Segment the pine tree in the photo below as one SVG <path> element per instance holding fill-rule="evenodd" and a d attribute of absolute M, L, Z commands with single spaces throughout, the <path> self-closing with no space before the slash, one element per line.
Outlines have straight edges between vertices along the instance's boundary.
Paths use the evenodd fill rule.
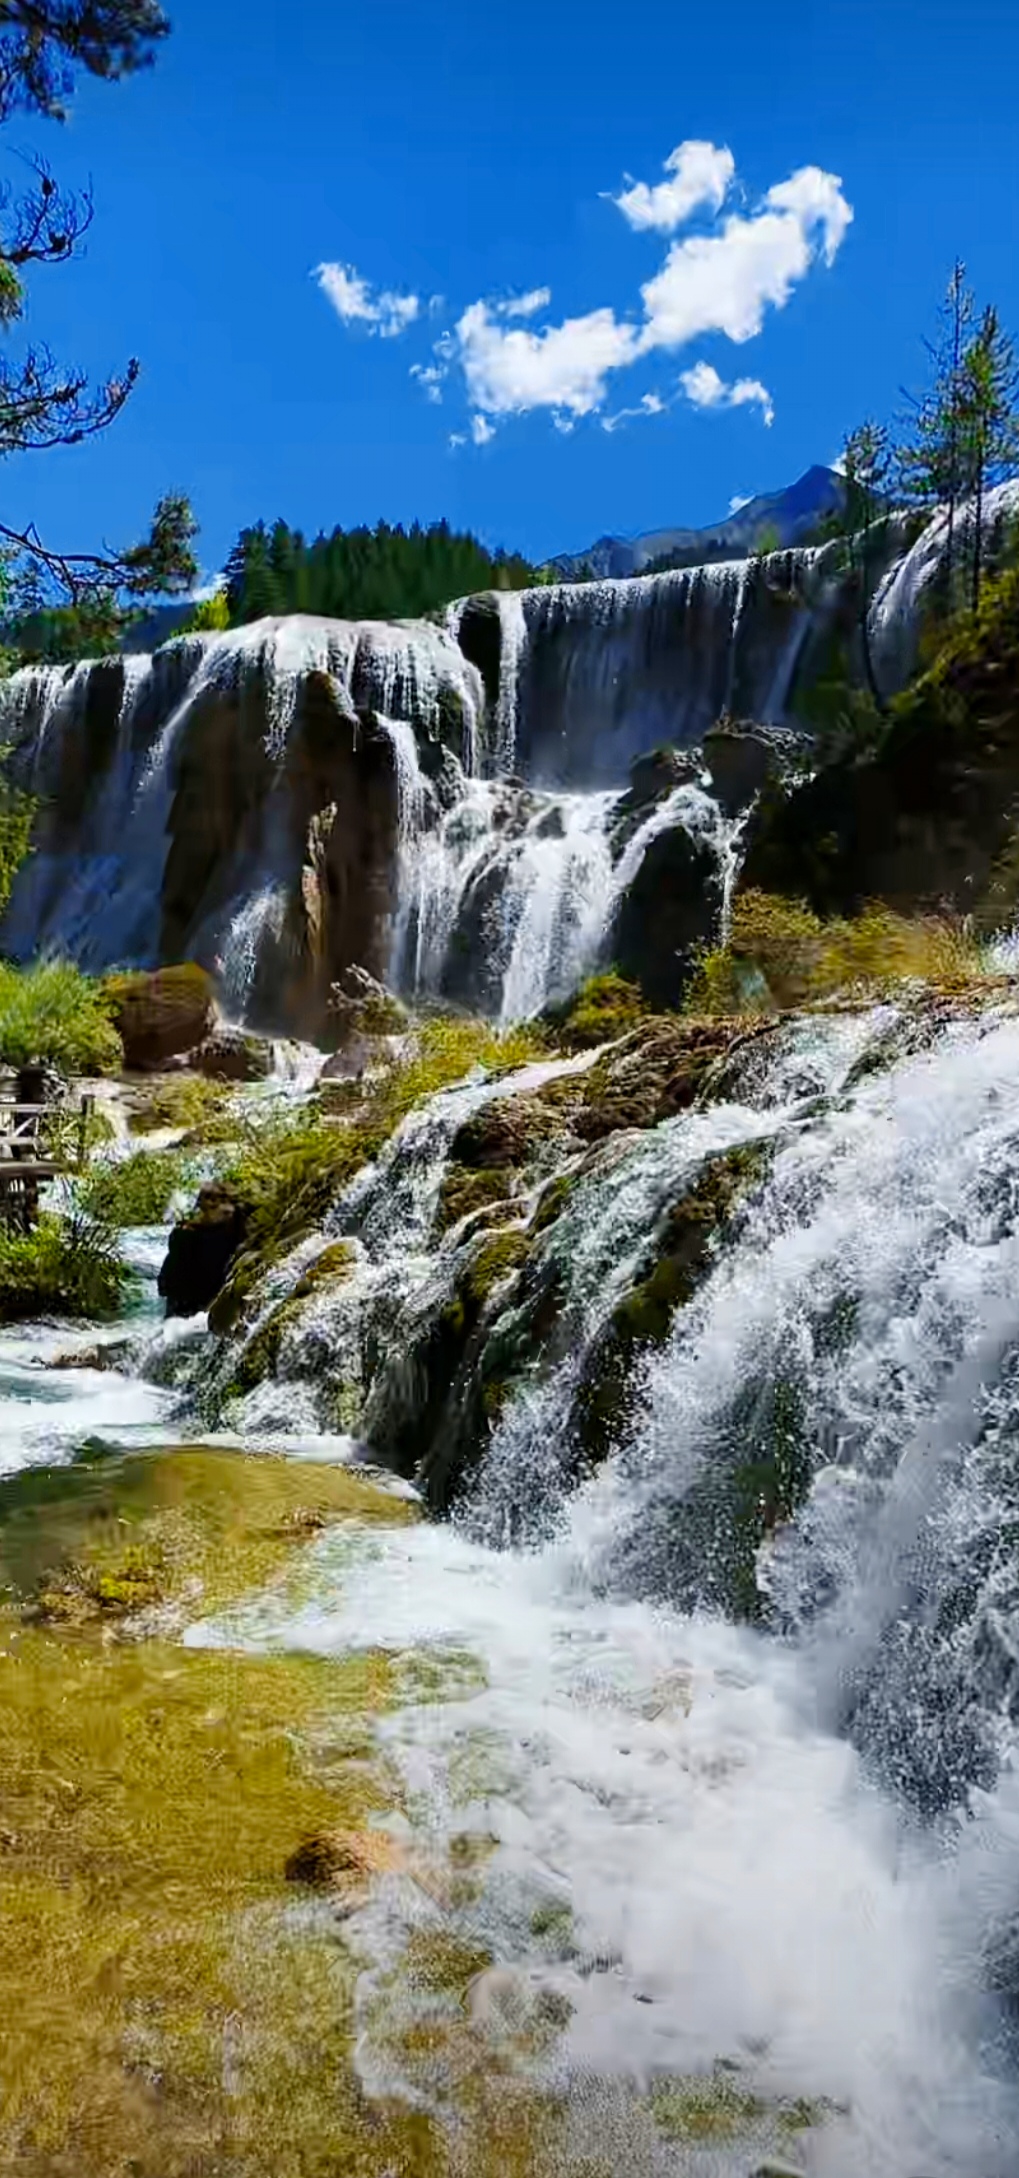
<path fill-rule="evenodd" d="M 987 491 L 1019 469 L 1019 371 L 1014 344 L 1001 325 L 997 310 L 991 305 L 982 314 L 977 332 L 965 351 L 960 371 L 961 425 L 969 490 L 973 502 L 971 562 L 971 606 L 975 613 L 979 607 L 984 567 L 983 524 Z"/>
<path fill-rule="evenodd" d="M 953 595 L 956 532 L 959 507 L 968 490 L 963 424 L 962 365 L 974 313 L 973 295 L 966 285 L 965 265 L 957 259 L 940 311 L 940 337 L 925 344 L 934 369 L 933 383 L 921 400 L 912 402 L 912 432 L 897 453 L 898 481 L 903 497 L 925 514 L 943 504 L 946 510 L 946 545 L 944 559 L 944 584 L 946 603 L 951 606 Z"/>

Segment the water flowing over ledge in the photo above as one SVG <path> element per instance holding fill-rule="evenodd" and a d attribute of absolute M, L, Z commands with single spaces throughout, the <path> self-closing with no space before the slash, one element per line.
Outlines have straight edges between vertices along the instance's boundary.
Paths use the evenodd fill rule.
<path fill-rule="evenodd" d="M 322 1026 L 330 984 L 353 961 L 412 990 L 483 1004 L 497 1018 L 530 1013 L 559 996 L 610 947 L 615 916 L 665 818 L 619 828 L 629 768 L 657 746 L 691 747 L 726 713 L 778 728 L 789 724 L 795 691 L 847 618 L 846 580 L 832 546 L 624 581 L 559 586 L 458 602 L 439 625 L 267 620 L 224 635 L 179 638 L 154 655 L 21 671 L 0 689 L 0 730 L 16 780 L 43 800 L 35 852 L 18 878 L 3 930 L 4 947 L 16 957 L 60 950 L 91 970 L 193 956 L 219 974 L 230 1011 L 275 1030 L 314 1035 Z M 886 546 L 893 563 L 874 604 L 874 641 L 890 686 L 909 660 L 914 624 L 944 543 L 936 522 L 903 561 L 896 530 Z M 732 844 L 718 816 L 695 814 L 690 837 L 698 853 L 716 836 L 715 874 L 705 878 L 717 914 L 731 876 Z M 668 823 L 683 832 L 697 798 L 670 802 Z"/>

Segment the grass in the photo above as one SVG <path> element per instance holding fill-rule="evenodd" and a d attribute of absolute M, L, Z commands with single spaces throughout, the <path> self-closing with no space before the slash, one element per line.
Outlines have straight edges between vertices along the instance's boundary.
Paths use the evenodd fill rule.
<path fill-rule="evenodd" d="M 105 1162 L 93 1168 L 78 1190 L 84 1207 L 91 1216 L 117 1229 L 162 1224 L 174 1199 L 184 1189 L 197 1186 L 199 1176 L 195 1165 L 177 1149 L 139 1151 L 124 1159 Z"/>
<path fill-rule="evenodd" d="M 19 1234 L 0 1226 L 0 1322 L 10 1323 L 54 1316 L 75 1319 L 108 1319 L 118 1314 L 132 1277 L 120 1254 L 116 1234 L 104 1223 L 82 1210 L 64 1218 L 45 1213 L 31 1233 Z"/>
<path fill-rule="evenodd" d="M 703 954 L 685 1000 L 689 1013 L 711 1015 L 750 1014 L 806 1005 L 842 994 L 859 997 L 885 994 L 907 982 L 919 981 L 945 991 L 961 991 L 980 984 L 988 976 L 983 954 L 961 919 L 944 916 L 903 916 L 875 902 L 857 917 L 821 919 L 805 902 L 750 889 L 736 899 L 729 941 Z"/>
<path fill-rule="evenodd" d="M 10 1066 L 20 1066 L 36 1060 L 47 1061 L 66 1074 L 101 1076 L 118 1072 L 123 1056 L 120 1039 L 111 1017 L 111 1004 L 102 985 L 86 976 L 69 962 L 47 961 L 24 969 L 0 962 L 0 1058 Z"/>

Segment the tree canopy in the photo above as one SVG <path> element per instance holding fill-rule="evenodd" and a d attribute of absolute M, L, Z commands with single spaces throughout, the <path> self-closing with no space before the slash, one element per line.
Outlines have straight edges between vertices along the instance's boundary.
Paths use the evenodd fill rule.
<path fill-rule="evenodd" d="M 111 425 L 139 377 L 139 361 L 131 357 L 104 382 L 91 384 L 85 371 L 59 363 L 46 347 L 29 342 L 13 347 L 26 310 L 25 269 L 68 261 L 93 220 L 92 195 L 63 190 L 42 158 L 34 157 L 27 189 L 0 188 L 0 408 L 0 458 L 80 443 Z M 19 627 L 44 624 L 66 636 L 68 647 L 109 638 L 135 599 L 187 591 L 198 572 L 192 549 L 195 525 L 186 496 L 172 491 L 159 500 L 148 536 L 126 550 L 68 551 L 44 542 L 32 523 L 22 530 L 0 521 L 4 618 L 10 640 Z M 158 0 L 0 0 L 0 123 L 22 114 L 60 122 L 79 75 L 115 81 L 149 64 L 170 27 Z"/>
<path fill-rule="evenodd" d="M 279 519 L 270 527 L 263 521 L 242 531 L 227 560 L 225 579 L 231 625 L 238 625 L 269 615 L 302 612 L 349 619 L 393 619 L 418 617 L 438 610 L 453 599 L 490 588 L 523 588 L 535 582 L 535 570 L 520 556 L 489 552 L 472 534 L 454 532 L 445 520 L 425 528 L 416 522 L 408 529 L 381 522 L 374 528 L 337 529 L 310 542 Z"/>

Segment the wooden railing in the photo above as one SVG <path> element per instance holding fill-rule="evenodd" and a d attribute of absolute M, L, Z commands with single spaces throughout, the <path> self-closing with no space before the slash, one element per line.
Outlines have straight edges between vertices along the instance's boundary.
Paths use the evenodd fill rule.
<path fill-rule="evenodd" d="M 40 1186 L 66 1172 L 82 1169 L 87 1159 L 89 1125 L 95 1099 L 82 1096 L 76 1112 L 64 1102 L 29 1104 L 0 1096 L 0 1223 L 14 1224 L 27 1231 L 34 1224 L 38 1211 L 38 1193 Z M 54 1122 L 66 1124 L 68 1147 L 57 1152 L 50 1130 Z"/>

